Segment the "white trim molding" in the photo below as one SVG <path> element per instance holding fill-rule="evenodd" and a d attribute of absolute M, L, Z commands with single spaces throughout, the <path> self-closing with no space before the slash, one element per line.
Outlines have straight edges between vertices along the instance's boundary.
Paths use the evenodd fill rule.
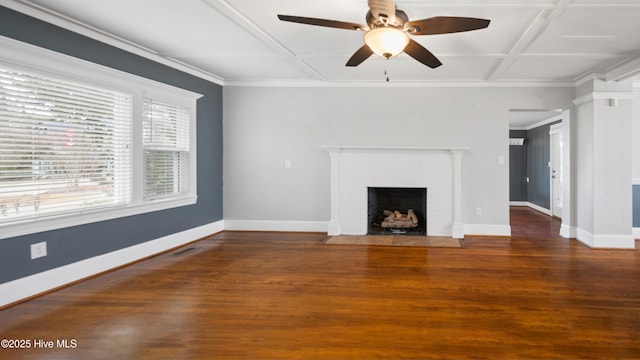
<path fill-rule="evenodd" d="M 596 249 L 635 249 L 635 240 L 633 235 L 603 234 L 595 235 L 578 227 L 576 239 L 588 247 Z"/>
<path fill-rule="evenodd" d="M 467 235 L 492 236 L 511 236 L 511 226 L 507 225 L 493 224 L 464 224 L 464 234 Z"/>
<path fill-rule="evenodd" d="M 329 221 L 289 221 L 267 220 L 252 220 L 230 219 L 224 221 L 225 226 L 223 230 L 234 231 L 271 231 L 294 232 L 317 232 L 326 233 L 329 225 Z"/>
<path fill-rule="evenodd" d="M 550 216 L 552 215 L 551 210 L 530 202 L 527 202 L 527 206 L 537 211 Z"/>
<path fill-rule="evenodd" d="M 569 224 L 562 223 L 560 229 L 559 235 L 564 238 L 576 238 L 577 236 L 577 231 L 576 227 L 568 225 Z"/>
<path fill-rule="evenodd" d="M 222 220 L 149 241 L 90 258 L 15 280 L 0 284 L 0 307 L 15 303 L 20 301 L 72 283 L 137 261 L 189 243 L 224 230 L 224 222 Z"/>
<path fill-rule="evenodd" d="M 636 57 L 624 63 L 618 65 L 613 68 L 608 70 L 605 75 L 607 81 L 625 81 L 633 78 L 640 75 L 640 57 Z"/>
<path fill-rule="evenodd" d="M 550 210 L 535 204 L 528 201 L 510 201 L 510 206 L 524 206 L 529 207 L 544 214 L 551 216 L 551 212 Z"/>
<path fill-rule="evenodd" d="M 574 105 L 577 106 L 590 102 L 594 100 L 621 99 L 631 100 L 639 96 L 640 93 L 634 92 L 593 92 L 579 97 L 573 100 Z"/>
<path fill-rule="evenodd" d="M 632 230 L 632 232 L 634 239 L 640 239 L 640 227 L 634 227 Z"/>

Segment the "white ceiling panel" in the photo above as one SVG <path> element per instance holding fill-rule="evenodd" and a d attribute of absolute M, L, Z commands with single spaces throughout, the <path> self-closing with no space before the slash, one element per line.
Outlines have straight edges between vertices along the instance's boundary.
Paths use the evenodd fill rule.
<path fill-rule="evenodd" d="M 607 6 L 572 6 L 562 13 L 530 47 L 527 53 L 543 53 L 556 54 L 561 53 L 584 54 L 616 54 L 623 55 L 636 52 L 640 49 L 640 6 L 609 5 Z"/>
<path fill-rule="evenodd" d="M 148 50 L 155 56 L 165 57 L 169 64 L 173 59 L 228 83 L 283 82 L 384 82 L 385 60 L 374 55 L 355 68 L 344 67 L 345 63 L 363 43 L 363 32 L 284 22 L 277 18 L 278 14 L 320 18 L 365 24 L 365 15 L 368 10 L 367 0 L 334 0 L 312 1 L 286 0 L 128 0 L 91 1 L 82 0 L 0 0 L 1 4 L 57 24 L 64 24 L 89 36 L 95 33 Z M 441 67 L 434 69 L 428 68 L 404 54 L 387 61 L 392 81 L 415 82 L 507 82 L 520 81 L 548 83 L 574 81 L 590 72 L 602 72 L 623 61 L 640 57 L 640 0 L 396 0 L 396 7 L 404 11 L 412 21 L 441 15 L 491 19 L 489 27 L 481 30 L 439 35 L 411 36 L 443 62 Z"/>
<path fill-rule="evenodd" d="M 299 80 L 315 80 L 320 79 L 311 71 L 307 71 L 302 65 L 274 56 L 220 56 L 208 57 L 204 56 L 202 57 L 180 58 L 178 60 L 192 64 L 199 68 L 216 70 L 218 75 L 228 81 L 249 81 L 253 82 L 258 81 Z M 234 66 L 227 66 L 232 62 Z"/>

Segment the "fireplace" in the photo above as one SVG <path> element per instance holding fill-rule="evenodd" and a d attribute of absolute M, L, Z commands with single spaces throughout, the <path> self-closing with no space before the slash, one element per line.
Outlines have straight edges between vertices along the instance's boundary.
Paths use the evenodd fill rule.
<path fill-rule="evenodd" d="M 357 146 L 327 146 L 326 148 L 330 156 L 331 214 L 327 234 L 332 235 L 364 235 L 369 232 L 368 209 L 368 187 L 421 189 L 425 191 L 420 205 L 412 205 L 415 212 L 422 212 L 424 227 L 427 236 L 449 236 L 461 238 L 465 235 L 462 220 L 462 157 L 468 148 L 444 147 L 379 147 Z M 428 202 L 426 198 L 426 189 L 428 189 Z"/>
<path fill-rule="evenodd" d="M 427 188 L 421 188 L 379 187 L 368 187 L 368 199 L 367 214 L 368 234 L 394 234 L 423 235 L 427 235 Z M 399 218 L 406 218 L 410 212 L 415 214 L 414 221 L 403 221 L 391 222 L 384 220 L 389 216 Z M 394 211 L 396 215 L 388 213 Z"/>

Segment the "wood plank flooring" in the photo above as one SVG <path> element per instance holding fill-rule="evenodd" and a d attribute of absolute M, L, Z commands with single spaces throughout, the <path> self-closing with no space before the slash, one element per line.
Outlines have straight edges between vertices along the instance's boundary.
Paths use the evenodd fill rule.
<path fill-rule="evenodd" d="M 575 241 L 557 237 L 559 221 L 526 208 L 512 208 L 513 238 L 466 236 L 463 249 L 322 244 L 326 234 L 299 233 L 224 232 L 179 249 L 91 279 L 0 311 L 0 339 L 31 339 L 32 349 L 0 349 L 0 359 L 459 359 L 640 359 L 640 252 L 636 250 L 592 250 Z M 75 340 L 76 348 L 33 349 L 35 339 L 50 341 Z"/>

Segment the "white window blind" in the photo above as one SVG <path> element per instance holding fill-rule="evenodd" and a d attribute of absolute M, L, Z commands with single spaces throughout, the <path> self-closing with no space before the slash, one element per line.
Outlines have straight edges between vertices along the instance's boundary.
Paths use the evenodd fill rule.
<path fill-rule="evenodd" d="M 0 67 L 0 222 L 60 214 L 128 203 L 130 199 L 131 170 L 129 145 L 131 129 L 131 99 L 129 95 L 99 88 L 27 73 L 14 71 Z"/>
<path fill-rule="evenodd" d="M 146 98 L 143 102 L 143 109 L 144 185 L 144 200 L 150 200 L 184 194 L 189 192 L 190 113 L 188 108 L 177 106 Z"/>

